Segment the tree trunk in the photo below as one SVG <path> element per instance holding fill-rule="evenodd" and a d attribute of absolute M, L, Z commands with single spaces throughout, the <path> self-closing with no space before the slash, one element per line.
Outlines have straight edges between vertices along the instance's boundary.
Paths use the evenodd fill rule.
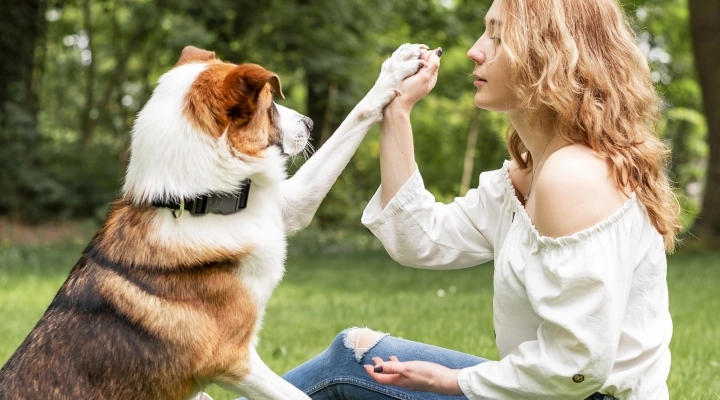
<path fill-rule="evenodd" d="M 95 80 L 96 64 L 95 59 L 97 55 L 94 50 L 93 41 L 94 43 L 94 32 L 93 28 L 91 0 L 84 0 L 82 6 L 83 12 L 84 26 L 88 39 L 88 43 L 87 50 L 89 50 L 92 56 L 90 64 L 86 66 L 87 70 L 86 78 L 85 107 L 82 118 L 83 118 L 81 127 L 82 131 L 82 137 L 88 140 L 92 135 L 92 130 L 94 129 L 93 116 L 93 110 L 95 103 Z"/>
<path fill-rule="evenodd" d="M 720 4 L 720 0 L 689 0 L 691 33 L 694 47 L 696 67 L 703 93 L 704 110 L 708 125 L 708 139 L 710 152 L 707 171 L 707 176 L 701 212 L 692 230 L 693 234 L 701 240 L 711 242 L 720 242 L 720 56 Z"/>
<path fill-rule="evenodd" d="M 313 122 L 314 126 L 310 140 L 310 144 L 314 150 L 318 150 L 322 142 L 321 136 L 327 122 L 326 119 L 329 95 L 329 83 L 322 74 L 314 73 L 306 70 L 306 77 L 307 97 L 306 101 L 307 115 Z"/>
<path fill-rule="evenodd" d="M 38 106 L 34 75 L 36 46 L 44 34 L 45 21 L 44 14 L 46 3 L 41 0 L 0 0 L 0 69 L 0 194 L 0 214 L 17 215 L 28 197 L 33 195 L 33 175 L 38 167 L 38 151 L 40 137 L 37 127 L 37 114 Z"/>
<path fill-rule="evenodd" d="M 337 84 L 331 83 L 328 91 L 327 102 L 325 109 L 324 122 L 320 130 L 320 139 L 318 143 L 320 147 L 325 141 L 327 141 L 333 132 L 333 128 L 332 124 L 333 116 L 335 112 L 335 107 L 339 88 Z"/>
<path fill-rule="evenodd" d="M 44 18 L 45 4 L 44 0 L 0 0 L 0 31 L 0 108 L 1 113 L 9 100 L 22 102 L 24 107 L 34 115 L 37 110 L 37 97 L 34 87 L 33 73 L 35 64 L 36 43 L 44 33 L 45 22 Z"/>
<path fill-rule="evenodd" d="M 460 188 L 459 196 L 464 196 L 469 189 L 473 171 L 473 167 L 475 155 L 475 150 L 477 145 L 477 141 L 480 129 L 480 109 L 474 106 L 471 116 L 465 155 L 464 160 L 464 165 Z"/>

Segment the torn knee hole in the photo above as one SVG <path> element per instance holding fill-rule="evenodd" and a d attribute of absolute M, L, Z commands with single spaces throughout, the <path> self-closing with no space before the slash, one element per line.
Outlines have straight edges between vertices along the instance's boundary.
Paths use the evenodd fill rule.
<path fill-rule="evenodd" d="M 344 342 L 346 347 L 353 350 L 355 354 L 355 358 L 359 361 L 367 351 L 375 345 L 379 340 L 383 338 L 386 334 L 366 328 L 354 328 L 347 332 Z"/>

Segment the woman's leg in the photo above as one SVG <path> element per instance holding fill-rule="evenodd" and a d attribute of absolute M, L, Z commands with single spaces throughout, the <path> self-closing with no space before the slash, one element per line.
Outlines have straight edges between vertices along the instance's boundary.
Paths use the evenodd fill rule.
<path fill-rule="evenodd" d="M 467 399 L 463 396 L 451 396 L 413 391 L 391 386 L 380 385 L 371 378 L 364 369 L 363 364 L 372 364 L 372 357 L 379 357 L 386 361 L 391 355 L 395 355 L 402 361 L 417 360 L 434 362 L 456 370 L 476 365 L 488 360 L 455 351 L 393 337 L 364 328 L 351 328 L 340 333 L 326 350 L 315 357 L 287 373 L 282 377 L 316 400 L 376 400 L 383 399 L 428 400 L 456 400 Z M 612 396 L 596 393 L 586 400 L 612 400 Z"/>
<path fill-rule="evenodd" d="M 402 361 L 417 360 L 434 362 L 455 369 L 466 368 L 486 361 L 485 359 L 447 349 L 393 337 L 363 328 L 353 328 L 341 332 L 326 350 L 314 358 L 287 373 L 282 377 L 316 400 L 368 399 L 447 400 L 465 399 L 465 396 L 450 396 L 414 391 L 396 387 L 378 384 L 366 373 L 363 364 L 372 364 L 372 357 L 380 357 L 386 361 L 390 355 L 395 355 Z"/>

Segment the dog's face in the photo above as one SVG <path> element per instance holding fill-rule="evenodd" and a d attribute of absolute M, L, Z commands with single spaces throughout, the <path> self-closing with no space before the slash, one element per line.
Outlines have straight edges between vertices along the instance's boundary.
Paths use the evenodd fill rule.
<path fill-rule="evenodd" d="M 274 102 L 274 94 L 283 97 L 279 76 L 255 64 L 234 65 L 217 59 L 214 53 L 192 47 L 186 47 L 174 68 L 162 76 L 151 98 L 138 115 L 133 131 L 130 162 L 123 191 L 136 203 L 145 203 L 157 200 L 188 198 L 210 192 L 232 192 L 244 178 L 271 181 L 283 180 L 285 159 L 302 151 L 307 145 L 312 125 L 311 119 Z"/>
<path fill-rule="evenodd" d="M 252 64 L 235 65 L 218 61 L 214 53 L 188 46 L 175 67 L 179 68 L 186 64 L 197 63 L 204 63 L 208 65 L 194 81 L 186 96 L 184 112 L 185 117 L 202 131 L 216 138 L 225 134 L 234 149 L 246 155 L 261 156 L 263 151 L 270 146 L 279 146 L 283 154 L 287 156 L 297 154 L 306 146 L 312 125 L 311 120 L 290 109 L 276 104 L 273 100 L 273 92 L 284 98 L 278 76 L 258 65 Z"/>

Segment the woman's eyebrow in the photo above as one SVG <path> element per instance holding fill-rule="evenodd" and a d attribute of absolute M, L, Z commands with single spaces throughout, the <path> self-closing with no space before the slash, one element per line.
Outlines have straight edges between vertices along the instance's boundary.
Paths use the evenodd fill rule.
<path fill-rule="evenodd" d="M 490 19 L 485 18 L 485 22 L 486 26 L 491 26 L 500 25 L 501 23 L 502 22 L 494 18 L 490 18 Z"/>

